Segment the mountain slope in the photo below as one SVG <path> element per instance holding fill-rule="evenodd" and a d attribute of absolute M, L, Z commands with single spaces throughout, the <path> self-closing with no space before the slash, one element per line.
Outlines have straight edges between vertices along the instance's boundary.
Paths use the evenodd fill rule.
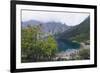
<path fill-rule="evenodd" d="M 34 20 L 28 20 L 30 21 L 22 22 L 21 27 L 22 25 L 22 28 L 26 27 L 30 25 L 34 26 L 35 25 L 40 25 L 41 24 L 42 31 L 46 33 L 52 34 L 52 35 L 56 34 L 61 33 L 70 28 L 70 26 L 68 26 L 65 24 L 58 22 L 51 21 L 49 22 L 44 22 L 46 23 Z"/>
<path fill-rule="evenodd" d="M 22 21 L 21 24 L 22 27 L 26 27 L 30 25 L 37 25 L 41 23 L 41 22 L 34 20 L 31 20 L 27 21 Z"/>
<path fill-rule="evenodd" d="M 82 41 L 89 40 L 90 36 L 90 17 L 87 18 L 81 23 L 80 24 L 73 27 L 68 30 L 67 30 L 60 35 L 59 38 L 66 39 L 74 40 L 77 41 L 81 42 Z"/>

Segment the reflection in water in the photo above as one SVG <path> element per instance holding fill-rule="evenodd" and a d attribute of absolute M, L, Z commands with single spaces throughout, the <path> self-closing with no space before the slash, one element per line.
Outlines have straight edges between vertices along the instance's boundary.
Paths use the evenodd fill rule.
<path fill-rule="evenodd" d="M 59 52 L 63 51 L 67 51 L 65 50 L 70 51 L 74 49 L 79 49 L 80 48 L 80 44 L 79 44 L 75 42 L 70 41 L 70 40 L 59 39 L 55 40 L 57 41 Z"/>

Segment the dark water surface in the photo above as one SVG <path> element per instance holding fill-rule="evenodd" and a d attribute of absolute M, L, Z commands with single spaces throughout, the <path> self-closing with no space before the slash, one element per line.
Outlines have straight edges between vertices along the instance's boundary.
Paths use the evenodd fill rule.
<path fill-rule="evenodd" d="M 75 42 L 70 41 L 70 40 L 59 39 L 55 40 L 57 41 L 57 45 L 58 45 L 59 52 L 64 51 L 75 49 L 79 49 L 80 48 L 80 44 L 79 44 Z"/>

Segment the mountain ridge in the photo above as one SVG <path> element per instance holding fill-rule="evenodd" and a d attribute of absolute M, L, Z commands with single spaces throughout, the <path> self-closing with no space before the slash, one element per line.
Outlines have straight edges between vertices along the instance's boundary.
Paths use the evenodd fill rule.
<path fill-rule="evenodd" d="M 78 38 L 77 39 L 81 38 L 79 39 L 84 39 L 82 38 L 86 39 L 86 37 L 88 41 L 90 37 L 90 17 L 87 17 L 85 20 L 78 25 L 74 26 L 68 30 L 67 30 L 60 34 L 59 38 L 66 39 L 64 40 L 69 39 L 75 39 L 77 38 L 75 37 L 80 37 Z"/>
<path fill-rule="evenodd" d="M 42 31 L 46 33 L 50 33 L 54 35 L 55 34 L 61 33 L 70 28 L 72 26 L 69 26 L 63 23 L 59 22 L 52 21 L 46 22 L 42 22 L 34 20 L 31 20 L 22 22 L 21 23 L 22 28 L 29 26 L 30 25 L 34 26 L 32 25 L 40 25 L 41 23 L 42 27 Z"/>

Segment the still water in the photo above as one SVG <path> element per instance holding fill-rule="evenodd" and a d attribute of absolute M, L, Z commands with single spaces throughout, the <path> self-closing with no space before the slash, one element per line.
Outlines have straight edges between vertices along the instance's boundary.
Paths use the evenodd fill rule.
<path fill-rule="evenodd" d="M 55 40 L 57 41 L 57 45 L 58 45 L 59 52 L 64 51 L 75 49 L 79 49 L 80 48 L 80 44 L 79 44 L 75 42 L 70 41 L 70 40 L 59 39 Z"/>

